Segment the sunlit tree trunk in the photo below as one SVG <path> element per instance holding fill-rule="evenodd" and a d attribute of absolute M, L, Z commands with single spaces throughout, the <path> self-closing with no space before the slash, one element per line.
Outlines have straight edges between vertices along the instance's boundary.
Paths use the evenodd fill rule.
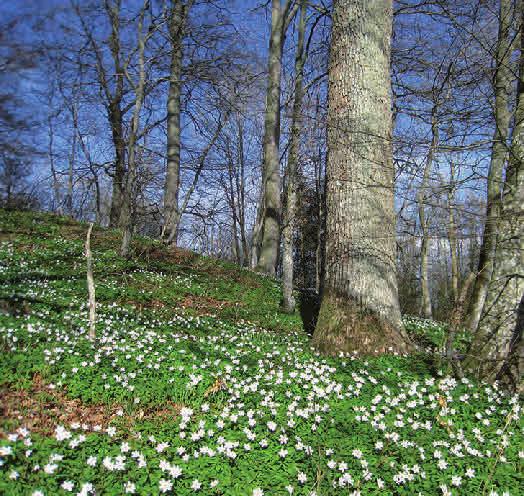
<path fill-rule="evenodd" d="M 331 353 L 358 351 L 367 354 L 408 351 L 411 347 L 403 333 L 397 290 L 394 194 L 391 134 L 390 55 L 392 11 L 391 1 L 338 0 L 334 5 L 329 75 L 328 126 L 328 160 L 327 164 L 325 281 L 320 312 L 312 341 L 321 352 Z"/>
<path fill-rule="evenodd" d="M 281 5 L 281 0 L 272 0 L 272 12 L 268 64 L 268 82 L 266 98 L 265 123 L 263 150 L 263 189 L 264 193 L 262 221 L 260 231 L 260 250 L 257 263 L 257 270 L 275 276 L 280 240 L 280 218 L 281 214 L 280 187 L 279 145 L 280 135 L 280 103 L 282 54 L 284 38 L 284 28 L 286 21 L 286 11 Z"/>
<path fill-rule="evenodd" d="M 140 115 L 145 96 L 146 71 L 145 64 L 145 48 L 147 38 L 152 34 L 151 29 L 148 34 L 144 34 L 144 19 L 148 3 L 148 0 L 146 0 L 141 10 L 138 22 L 138 81 L 135 83 L 130 80 L 130 84 L 134 87 L 135 98 L 134 107 L 128 139 L 128 170 L 126 176 L 126 186 L 123 194 L 120 219 L 120 225 L 123 232 L 120 253 L 123 256 L 128 256 L 130 252 L 130 248 L 131 240 L 134 228 L 134 213 L 136 198 L 137 158 L 136 150 L 140 120 Z"/>
<path fill-rule="evenodd" d="M 457 302 L 459 295 L 459 266 L 457 240 L 457 230 L 455 221 L 454 208 L 455 182 L 455 175 L 454 164 L 450 163 L 450 184 L 447 195 L 448 207 L 448 219 L 449 223 L 448 228 L 448 239 L 450 250 L 451 278 L 451 283 L 453 303 Z"/>
<path fill-rule="evenodd" d="M 487 202 L 485 223 L 477 273 L 477 277 L 474 284 L 466 318 L 466 325 L 473 333 L 477 330 L 484 307 L 489 284 L 492 276 L 501 206 L 501 197 L 503 176 L 502 175 L 507 155 L 507 142 L 510 114 L 508 106 L 512 80 L 510 63 L 511 49 L 511 42 L 510 35 L 512 20 L 512 0 L 500 0 L 498 41 L 496 53 L 496 71 L 494 80 L 495 90 L 495 123 L 496 127 L 494 132 L 490 166 L 487 181 Z"/>
<path fill-rule="evenodd" d="M 179 0 L 172 0 L 171 16 L 169 29 L 171 45 L 171 55 L 167 109 L 167 166 L 164 196 L 164 223 L 161 237 L 168 243 L 176 243 L 179 221 L 181 217 L 179 210 L 180 166 L 181 134 L 180 120 L 181 116 L 181 89 L 182 67 L 182 48 L 185 20 L 188 6 Z"/>
<path fill-rule="evenodd" d="M 522 344 L 522 298 L 524 294 L 524 107 L 524 26 L 521 22 L 521 47 L 517 102 L 515 113 L 515 121 L 504 188 L 498 236 L 493 271 L 489 284 L 482 318 L 466 361 L 467 366 L 481 378 L 489 380 L 496 378 L 509 382 L 513 388 L 518 388 L 524 371 L 524 358 Z"/>
<path fill-rule="evenodd" d="M 287 165 L 286 204 L 284 215 L 284 223 L 282 231 L 283 239 L 283 253 L 282 264 L 283 274 L 282 278 L 283 296 L 283 311 L 291 313 L 295 308 L 295 300 L 293 294 L 293 275 L 294 265 L 293 260 L 296 200 L 296 178 L 300 144 L 301 122 L 303 91 L 303 77 L 305 60 L 304 41 L 307 5 L 305 0 L 302 0 L 298 29 L 298 36 L 295 61 L 295 74 L 294 99 L 288 160 Z"/>
<path fill-rule="evenodd" d="M 420 258 L 421 302 L 422 315 L 429 320 L 432 316 L 432 309 L 429 282 L 429 251 L 430 245 L 429 228 L 429 224 L 426 212 L 426 206 L 428 195 L 430 174 L 432 169 L 434 156 L 438 142 L 438 132 L 437 113 L 438 107 L 435 103 L 432 110 L 431 123 L 431 142 L 424 168 L 422 184 L 418 193 L 418 208 L 420 227 L 422 234 Z"/>

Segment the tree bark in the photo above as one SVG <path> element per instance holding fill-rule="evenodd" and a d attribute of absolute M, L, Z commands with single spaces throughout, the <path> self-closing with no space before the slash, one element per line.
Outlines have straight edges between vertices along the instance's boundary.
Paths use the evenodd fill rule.
<path fill-rule="evenodd" d="M 332 354 L 355 351 L 365 354 L 377 354 L 409 351 L 411 346 L 403 332 L 397 291 L 394 195 L 394 173 L 392 161 L 391 136 L 390 53 L 392 13 L 392 1 L 338 0 L 334 5 L 329 75 L 328 126 L 328 160 L 327 164 L 325 281 L 320 312 L 312 343 L 321 351 Z"/>
<path fill-rule="evenodd" d="M 264 183 L 262 180 L 262 183 L 259 194 L 258 203 L 257 213 L 255 221 L 252 232 L 252 236 L 250 250 L 250 261 L 249 265 L 251 269 L 256 269 L 258 263 L 258 259 L 260 251 L 260 241 L 263 218 L 264 208 Z"/>
<path fill-rule="evenodd" d="M 109 40 L 110 49 L 114 64 L 115 78 L 115 89 L 113 93 L 110 92 L 101 61 L 99 63 L 99 74 L 100 84 L 103 86 L 106 93 L 108 118 L 110 124 L 113 144 L 115 151 L 115 159 L 112 188 L 112 192 L 109 223 L 111 227 L 117 227 L 120 221 L 121 211 L 125 186 L 126 167 L 125 162 L 125 150 L 126 146 L 125 142 L 123 120 L 123 113 L 121 107 L 124 90 L 124 71 L 120 58 L 120 14 L 121 0 L 117 0 L 112 6 L 108 0 L 105 0 L 105 7 L 111 23 L 111 34 Z"/>
<path fill-rule="evenodd" d="M 268 84 L 266 97 L 265 126 L 263 148 L 263 170 L 264 196 L 260 246 L 260 251 L 257 264 L 257 270 L 275 277 L 280 239 L 280 217 L 281 213 L 280 188 L 279 144 L 280 136 L 280 104 L 282 53 L 283 48 L 285 16 L 279 0 L 272 0 L 272 19 L 269 52 Z"/>
<path fill-rule="evenodd" d="M 510 121 L 510 113 L 508 108 L 512 77 L 510 64 L 511 52 L 511 41 L 510 37 L 512 14 L 512 0 L 500 0 L 498 41 L 496 52 L 496 71 L 494 80 L 495 92 L 495 126 L 490 165 L 487 180 L 487 196 L 486 217 L 476 279 L 473 288 L 466 319 L 466 325 L 473 333 L 477 330 L 484 307 L 490 281 L 492 277 L 501 207 L 501 197 L 503 178 L 503 170 L 507 155 L 507 140 Z"/>
<path fill-rule="evenodd" d="M 178 221 L 181 216 L 179 212 L 180 164 L 181 134 L 181 85 L 184 29 L 188 6 L 179 0 L 172 0 L 171 19 L 169 29 L 171 45 L 171 55 L 167 109 L 167 166 L 164 196 L 164 223 L 162 231 L 162 238 L 170 244 L 176 244 L 178 231 Z"/>
<path fill-rule="evenodd" d="M 151 29 L 146 36 L 143 32 L 145 14 L 148 4 L 148 0 L 145 0 L 144 4 L 139 15 L 138 26 L 138 80 L 136 84 L 129 79 L 130 84 L 134 87 L 135 98 L 134 109 L 128 139 L 128 169 L 126 177 L 125 188 L 122 200 L 120 223 L 123 233 L 120 251 L 120 256 L 129 256 L 131 240 L 134 228 L 134 216 L 136 189 L 137 163 L 136 150 L 140 120 L 140 115 L 145 96 L 146 69 L 145 68 L 145 52 L 146 40 L 152 33 Z"/>
<path fill-rule="evenodd" d="M 450 250 L 451 276 L 451 282 L 453 303 L 456 304 L 459 297 L 459 266 L 457 240 L 457 231 L 455 222 L 454 211 L 455 181 L 455 171 L 454 164 L 450 163 L 450 184 L 447 195 L 448 205 L 448 217 L 449 223 L 448 230 L 448 239 Z"/>
<path fill-rule="evenodd" d="M 468 356 L 466 365 L 482 379 L 489 380 L 503 377 L 507 381 L 509 373 L 514 383 L 520 383 L 524 370 L 523 363 L 524 359 L 522 345 L 522 297 L 524 293 L 524 116 L 524 25 L 521 21 L 520 29 L 521 43 L 517 102 L 514 127 L 500 213 L 499 231 L 493 265 L 493 272 L 489 282 L 484 310 Z"/>
<path fill-rule="evenodd" d="M 92 229 L 94 224 L 90 222 L 86 237 L 85 246 L 85 252 L 87 268 L 87 280 L 88 296 L 89 318 L 89 332 L 88 337 L 93 341 L 96 337 L 96 310 L 95 287 L 93 273 L 93 264 L 91 248 L 90 246 Z"/>
<path fill-rule="evenodd" d="M 49 133 L 48 154 L 52 178 L 53 180 L 54 208 L 56 212 L 60 215 L 62 214 L 62 206 L 60 190 L 60 185 L 55 165 L 54 156 L 54 129 L 51 115 L 48 118 Z M 8 194 L 8 205 L 11 203 L 10 198 L 11 194 L 9 189 Z"/>
<path fill-rule="evenodd" d="M 432 309 L 429 282 L 429 227 L 425 209 L 428 196 L 430 174 L 433 164 L 433 159 L 438 143 L 438 126 L 437 117 L 438 105 L 434 102 L 431 118 L 431 141 L 424 169 L 422 183 L 418 195 L 418 209 L 420 226 L 422 233 L 420 256 L 421 303 L 422 315 L 428 319 L 432 319 Z"/>
<path fill-rule="evenodd" d="M 249 254 L 249 250 L 246 233 L 246 223 L 245 208 L 246 204 L 245 197 L 245 160 L 244 143 L 243 126 L 240 117 L 237 121 L 238 137 L 238 166 L 239 170 L 236 175 L 236 187 L 238 195 L 239 215 L 238 214 L 239 225 L 242 247 L 242 265 L 246 265 Z"/>
<path fill-rule="evenodd" d="M 282 279 L 283 297 L 283 310 L 288 313 L 294 312 L 296 303 L 293 295 L 294 265 L 294 260 L 293 256 L 294 246 L 293 242 L 295 226 L 296 194 L 296 178 L 300 144 L 300 136 L 302 125 L 301 115 L 302 111 L 303 87 L 303 82 L 305 59 L 304 45 L 307 5 L 306 0 L 301 0 L 300 7 L 300 15 L 298 29 L 298 36 L 295 61 L 295 73 L 294 98 L 288 160 L 287 165 L 286 206 L 284 214 L 284 223 L 282 232 L 283 238 L 283 258 L 282 263 L 283 275 Z"/>

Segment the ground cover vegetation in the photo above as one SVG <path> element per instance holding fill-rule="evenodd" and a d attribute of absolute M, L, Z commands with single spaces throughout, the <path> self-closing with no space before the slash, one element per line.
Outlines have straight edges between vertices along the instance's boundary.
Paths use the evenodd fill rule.
<path fill-rule="evenodd" d="M 451 494 L 522 495 L 523 447 L 521 408 L 517 395 L 509 395 L 494 385 L 453 378 L 435 356 L 443 354 L 447 325 L 404 316 L 404 327 L 422 351 L 407 357 L 389 354 L 368 358 L 346 353 L 329 358 L 313 350 L 299 315 L 280 312 L 281 292 L 277 281 L 226 262 L 199 256 L 143 237 L 133 240 L 133 257 L 118 256 L 119 234 L 116 230 L 95 228 L 92 237 L 97 303 L 96 341 L 89 340 L 84 244 L 87 225 L 54 215 L 2 211 L 0 217 L 0 344 L 3 356 L 0 362 L 0 493 L 11 495 L 99 494 L 312 495 L 348 494 L 377 495 Z M 456 349 L 467 346 L 467 333 L 458 334 Z"/>

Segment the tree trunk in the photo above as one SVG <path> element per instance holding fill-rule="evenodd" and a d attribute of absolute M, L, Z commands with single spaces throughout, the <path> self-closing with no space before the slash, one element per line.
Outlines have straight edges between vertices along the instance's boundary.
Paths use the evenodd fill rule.
<path fill-rule="evenodd" d="M 256 269 L 258 263 L 258 259 L 260 251 L 260 241 L 263 217 L 264 207 L 264 183 L 262 180 L 261 188 L 259 194 L 258 205 L 257 210 L 257 214 L 253 228 L 252 233 L 251 245 L 250 250 L 250 262 L 249 264 L 251 269 Z"/>
<path fill-rule="evenodd" d="M 72 114 L 74 131 L 73 134 L 71 146 L 71 152 L 69 158 L 68 182 L 67 187 L 67 195 L 66 206 L 69 217 L 73 217 L 73 190 L 74 172 L 74 168 L 76 153 L 77 132 L 76 132 L 78 120 L 77 113 L 77 107 L 74 101 L 71 110 Z"/>
<path fill-rule="evenodd" d="M 180 162 L 181 136 L 181 88 L 182 66 L 182 45 L 184 33 L 185 18 L 187 14 L 186 7 L 182 1 L 172 0 L 172 7 L 170 28 L 171 48 L 171 57 L 167 106 L 167 166 L 164 196 L 164 224 L 162 232 L 163 239 L 170 244 L 176 244 L 178 231 L 178 222 L 181 216 L 179 212 Z"/>
<path fill-rule="evenodd" d="M 429 224 L 426 214 L 425 207 L 427 202 L 429 186 L 429 179 L 433 163 L 433 159 L 438 141 L 438 126 L 436 113 L 438 109 L 437 104 L 434 104 L 432 111 L 431 122 L 431 141 L 423 173 L 423 178 L 418 195 L 418 209 L 420 226 L 422 233 L 420 260 L 421 258 L 420 269 L 421 291 L 421 311 L 423 318 L 432 319 L 432 311 L 431 298 L 429 284 Z"/>
<path fill-rule="evenodd" d="M 450 250 L 451 276 L 451 282 L 453 303 L 456 304 L 459 297 L 459 267 L 457 241 L 457 233 L 454 215 L 454 206 L 453 208 L 455 191 L 455 177 L 454 164 L 451 162 L 450 169 L 450 185 L 447 196 L 448 204 L 448 218 L 449 222 L 448 231 L 448 238 Z"/>
<path fill-rule="evenodd" d="M 411 346 L 403 332 L 397 291 L 394 195 L 394 173 L 392 161 L 391 136 L 390 53 L 392 10 L 391 1 L 339 0 L 334 5 L 329 76 L 328 123 L 328 148 L 326 206 L 327 210 L 326 227 L 325 280 L 320 313 L 312 341 L 320 351 L 333 354 L 356 351 L 365 354 L 409 351 Z"/>
<path fill-rule="evenodd" d="M 96 337 L 96 310 L 95 287 L 93 273 L 93 262 L 90 242 L 91 240 L 91 235 L 93 227 L 93 223 L 90 222 L 86 237 L 85 246 L 85 252 L 87 268 L 87 280 L 88 296 L 89 318 L 89 331 L 88 335 L 89 339 L 94 340 Z"/>
<path fill-rule="evenodd" d="M 523 376 L 524 372 L 524 294 L 523 292 L 517 311 L 517 317 L 515 327 L 509 345 L 509 353 L 496 377 L 496 379 L 509 389 L 520 394 L 524 392 Z"/>
<path fill-rule="evenodd" d="M 48 154 L 52 178 L 53 182 L 54 206 L 55 211 L 60 215 L 62 214 L 62 210 L 60 190 L 60 186 L 54 160 L 54 130 L 51 116 L 48 117 L 49 133 Z M 8 206 L 11 202 L 11 192 L 9 188 L 8 193 Z"/>
<path fill-rule="evenodd" d="M 265 116 L 265 130 L 263 146 L 263 157 L 264 208 L 262 218 L 260 252 L 257 265 L 257 270 L 275 277 L 280 238 L 280 176 L 279 155 L 281 70 L 282 60 L 284 15 L 279 0 L 272 0 L 272 22 L 269 49 L 269 60 L 268 81 Z"/>
<path fill-rule="evenodd" d="M 139 16 L 138 25 L 138 64 L 139 68 L 138 81 L 134 86 L 135 97 L 134 110 L 128 137 L 128 166 L 121 210 L 120 225 L 123 231 L 123 235 L 120 250 L 120 256 L 128 256 L 130 251 L 130 245 L 134 228 L 134 215 L 136 196 L 136 186 L 137 166 L 136 147 L 137 143 L 141 111 L 145 96 L 145 84 L 146 80 L 145 65 L 145 47 L 147 37 L 151 35 L 151 29 L 147 35 L 143 34 L 145 12 L 149 1 L 145 0 Z"/>
<path fill-rule="evenodd" d="M 487 181 L 487 197 L 486 216 L 477 272 L 477 276 L 473 289 L 466 319 L 466 325 L 472 332 L 476 332 L 484 307 L 490 281 L 492 276 L 501 206 L 501 196 L 504 164 L 507 156 L 507 140 L 510 121 L 510 114 L 508 106 L 511 89 L 511 69 L 510 65 L 511 51 L 511 42 L 510 37 L 512 14 L 512 0 L 500 0 L 498 41 L 496 53 L 496 70 L 494 82 L 495 88 L 495 126 L 490 165 Z"/>
<path fill-rule="evenodd" d="M 115 151 L 115 161 L 112 186 L 112 191 L 109 223 L 110 227 L 118 227 L 120 220 L 121 208 L 125 185 L 125 142 L 123 129 L 122 114 L 120 107 L 120 102 L 112 102 L 109 111 L 109 119 L 111 127 L 113 144 Z"/>
<path fill-rule="evenodd" d="M 246 227 L 245 208 L 246 204 L 245 199 L 245 162 L 244 143 L 243 128 L 241 119 L 239 118 L 237 122 L 238 132 L 238 160 L 239 170 L 236 175 L 236 186 L 239 198 L 238 197 L 239 213 L 239 224 L 242 247 L 242 265 L 246 264 L 249 251 L 246 233 Z"/>
<path fill-rule="evenodd" d="M 125 141 L 123 121 L 123 116 L 121 105 L 124 89 L 124 70 L 122 67 L 120 57 L 120 16 L 121 0 L 117 0 L 114 4 L 110 4 L 106 0 L 105 7 L 111 23 L 111 34 L 109 39 L 109 43 L 114 65 L 115 77 L 116 84 L 114 93 L 112 95 L 107 86 L 107 82 L 101 67 L 100 66 L 101 85 L 105 87 L 106 95 L 108 98 L 107 107 L 109 123 L 111 128 L 113 145 L 115 150 L 115 160 L 113 177 L 112 192 L 109 223 L 111 227 L 116 227 L 120 224 L 121 209 L 124 193 L 126 176 L 125 151 Z"/>
<path fill-rule="evenodd" d="M 523 374 L 522 325 L 519 315 L 521 300 L 524 293 L 524 117 L 524 24 L 521 23 L 521 47 L 517 102 L 515 113 L 515 122 L 504 188 L 499 232 L 493 266 L 493 273 L 489 283 L 483 314 L 466 362 L 467 366 L 483 379 L 488 380 L 512 374 L 514 382 L 520 382 Z M 505 365 L 510 360 L 511 366 Z"/>
<path fill-rule="evenodd" d="M 288 160 L 287 166 L 286 208 L 284 213 L 283 240 L 283 258 L 282 262 L 283 274 L 282 280 L 283 294 L 283 310 L 291 314 L 295 309 L 295 300 L 293 294 L 293 260 L 296 200 L 296 182 L 297 166 L 300 144 L 302 102 L 303 96 L 303 80 L 305 60 L 304 41 L 307 5 L 305 0 L 301 0 L 295 63 L 295 74 L 294 99 Z"/>

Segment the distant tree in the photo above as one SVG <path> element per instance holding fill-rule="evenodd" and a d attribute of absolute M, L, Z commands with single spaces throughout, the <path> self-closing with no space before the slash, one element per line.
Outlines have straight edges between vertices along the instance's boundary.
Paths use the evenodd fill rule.
<path fill-rule="evenodd" d="M 0 198 L 0 204 L 4 207 L 10 209 L 18 208 L 19 209 L 31 208 L 34 204 L 34 199 L 28 194 L 29 190 L 29 177 L 32 171 L 29 164 L 19 157 L 13 155 L 0 152 L 0 187 L 2 191 L 2 195 Z"/>
<path fill-rule="evenodd" d="M 326 234 L 325 279 L 319 316 L 312 342 L 323 352 L 332 353 L 356 351 L 369 354 L 407 351 L 411 348 L 403 332 L 398 297 L 395 261 L 395 218 L 393 202 L 393 173 L 391 139 L 390 52 L 392 6 L 390 1 L 370 2 L 366 0 L 338 0 L 334 5 L 329 75 L 328 146 L 326 206 Z"/>
<path fill-rule="evenodd" d="M 28 138 L 32 120 L 25 111 L 19 89 L 21 77 L 26 70 L 34 68 L 38 59 L 39 51 L 21 43 L 16 30 L 21 19 L 16 18 L 1 22 L 0 27 L 0 186 L 3 190 L 2 205 L 11 208 L 23 208 L 34 206 L 34 200 L 29 193 L 29 179 L 32 172 L 31 160 L 35 150 Z"/>

